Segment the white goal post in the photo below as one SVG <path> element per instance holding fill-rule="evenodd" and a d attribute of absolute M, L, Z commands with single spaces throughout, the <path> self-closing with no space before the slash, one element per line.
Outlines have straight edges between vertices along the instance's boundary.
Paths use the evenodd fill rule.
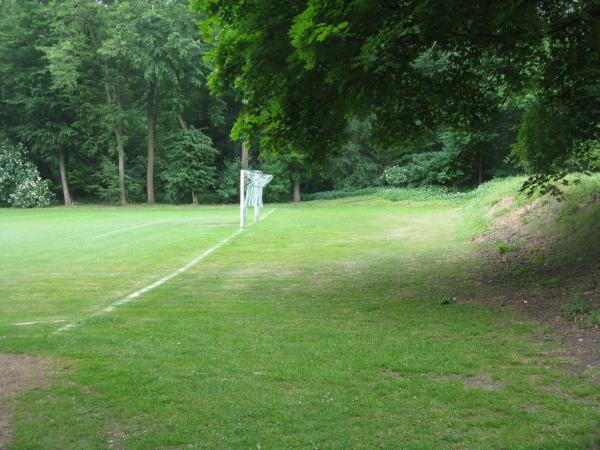
<path fill-rule="evenodd" d="M 254 221 L 256 222 L 259 218 L 260 210 L 263 206 L 262 196 L 264 187 L 266 187 L 273 178 L 273 176 L 268 174 L 264 174 L 260 171 L 240 170 L 240 228 L 244 228 L 246 225 L 247 210 L 250 205 L 254 208 Z"/>

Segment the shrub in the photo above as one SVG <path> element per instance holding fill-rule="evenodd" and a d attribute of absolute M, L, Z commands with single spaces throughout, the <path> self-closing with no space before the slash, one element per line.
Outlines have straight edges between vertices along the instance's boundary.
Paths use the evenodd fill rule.
<path fill-rule="evenodd" d="M 383 190 L 382 188 L 372 187 L 373 188 L 368 188 L 352 190 L 337 190 L 320 192 L 305 194 L 303 196 L 303 201 L 324 200 L 328 200 L 344 198 L 359 196 L 364 195 L 372 195 L 377 193 Z"/>
<path fill-rule="evenodd" d="M 590 312 L 590 313 L 584 322 L 584 326 L 589 327 L 600 326 L 600 309 L 595 309 Z"/>
<path fill-rule="evenodd" d="M 119 191 L 118 168 L 117 163 L 112 159 L 104 155 L 100 162 L 99 169 L 94 173 L 90 183 L 90 189 L 101 199 L 109 203 L 117 203 L 119 200 Z M 142 161 L 136 160 L 128 164 L 128 169 L 125 173 L 125 184 L 126 196 L 128 201 L 142 201 L 144 198 L 144 185 L 140 178 L 132 175 L 141 171 L 144 165 Z"/>
<path fill-rule="evenodd" d="M 563 305 L 560 309 L 561 314 L 564 319 L 570 321 L 575 321 L 587 312 L 588 308 L 584 301 L 579 297 L 575 297 L 570 303 Z"/>
<path fill-rule="evenodd" d="M 233 202 L 238 199 L 240 178 L 241 162 L 237 158 L 226 163 L 224 170 L 221 173 L 217 188 L 217 192 L 224 202 Z"/>
<path fill-rule="evenodd" d="M 384 177 L 386 184 L 398 187 L 413 187 L 433 185 L 452 187 L 462 186 L 466 184 L 466 177 L 465 173 L 456 161 L 456 156 L 453 152 L 445 151 L 432 151 L 434 152 L 417 153 L 408 155 L 401 159 L 398 164 L 385 170 Z"/>
<path fill-rule="evenodd" d="M 500 254 L 504 254 L 509 252 L 514 249 L 514 246 L 508 243 L 504 242 L 499 242 L 495 244 L 496 249 Z"/>
<path fill-rule="evenodd" d="M 168 146 L 167 161 L 167 169 L 161 174 L 166 183 L 166 197 L 171 202 L 189 202 L 192 198 L 192 192 L 196 193 L 205 192 L 214 186 L 216 181 L 216 169 L 214 161 L 218 153 L 214 146 L 211 138 L 207 136 L 200 130 L 190 127 L 189 129 L 180 131 L 174 134 Z"/>
<path fill-rule="evenodd" d="M 48 180 L 42 180 L 36 167 L 28 158 L 25 148 L 20 144 L 14 145 L 7 141 L 0 141 L 0 205 L 24 208 L 41 207 L 49 206 L 53 202 L 53 197 L 50 191 Z"/>

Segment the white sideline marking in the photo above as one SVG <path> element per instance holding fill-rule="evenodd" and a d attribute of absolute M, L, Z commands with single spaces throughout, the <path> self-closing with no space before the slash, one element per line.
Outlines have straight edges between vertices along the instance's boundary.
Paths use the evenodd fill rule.
<path fill-rule="evenodd" d="M 147 286 L 111 304 L 103 309 L 104 312 L 110 312 L 120 305 L 126 304 L 135 299 L 143 295 L 147 292 L 163 284 L 173 278 L 190 269 L 204 259 L 209 255 L 220 248 L 243 231 L 243 229 L 239 229 L 216 245 L 207 250 L 187 264 L 166 276 Z"/>
<path fill-rule="evenodd" d="M 15 323 L 12 325 L 17 326 L 26 326 L 39 324 L 52 323 L 62 323 L 67 321 L 63 319 L 57 319 L 55 320 L 42 320 L 38 321 L 24 322 Z"/>
<path fill-rule="evenodd" d="M 133 293 L 114 302 L 97 312 L 92 314 L 92 317 L 103 313 L 112 312 L 115 308 L 128 303 L 143 295 L 153 289 L 160 286 L 166 282 L 190 269 L 211 254 L 222 247 L 245 230 L 245 228 L 238 230 L 224 239 L 220 242 L 207 250 L 184 266 L 149 285 Z M 82 322 L 80 321 L 65 325 L 57 330 L 57 333 L 77 327 Z M 274 208 L 263 216 L 259 218 L 259 221 L 267 217 L 278 208 Z"/>
<path fill-rule="evenodd" d="M 278 209 L 276 208 L 274 208 L 271 210 L 263 216 L 259 217 L 258 221 L 262 220 L 267 217 L 272 213 Z M 248 225 L 250 226 L 253 224 Z"/>
<path fill-rule="evenodd" d="M 163 223 L 165 222 L 160 221 L 158 222 L 154 222 L 131 226 L 129 227 L 119 229 L 109 232 L 94 236 L 88 240 L 92 241 L 97 240 L 106 237 L 125 232 L 132 230 L 138 229 L 154 225 Z"/>

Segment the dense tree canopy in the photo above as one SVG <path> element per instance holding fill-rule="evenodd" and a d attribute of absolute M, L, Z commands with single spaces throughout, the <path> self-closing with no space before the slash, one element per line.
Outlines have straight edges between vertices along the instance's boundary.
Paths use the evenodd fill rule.
<path fill-rule="evenodd" d="M 346 124 L 351 117 L 372 117 L 372 138 L 381 144 L 397 146 L 427 142 L 441 126 L 466 131 L 479 131 L 515 97 L 533 96 L 532 112 L 526 114 L 520 140 L 530 168 L 538 173 L 552 173 L 562 167 L 580 140 L 595 138 L 599 121 L 600 4 L 596 1 L 544 1 L 484 0 L 464 2 L 415 0 L 382 2 L 373 0 L 326 1 L 322 0 L 285 1 L 259 0 L 191 0 L 194 7 L 209 14 L 201 25 L 205 37 L 213 37 L 215 44 L 209 59 L 217 69 L 210 80 L 217 93 L 233 87 L 244 101 L 244 109 L 236 124 L 236 134 L 250 136 L 282 151 L 299 148 L 318 159 L 345 143 Z M 550 125 L 558 113 L 565 119 L 561 139 L 554 148 L 539 154 L 534 147 L 528 123 L 534 121 Z"/>
<path fill-rule="evenodd" d="M 526 187 L 550 189 L 566 172 L 597 170 L 600 166 L 600 2 L 596 0 L 403 1 L 349 0 L 0 0 L 0 138 L 10 140 L 5 149 L 21 146 L 52 192 L 68 206 L 74 201 L 141 202 L 188 201 L 211 191 L 215 201 L 231 201 L 236 197 L 241 143 L 250 151 L 250 167 L 275 173 L 267 195 L 274 200 L 300 199 L 300 188 L 308 192 L 386 185 L 401 186 L 440 185 L 450 189 L 467 189 L 495 177 L 523 171 L 532 175 Z"/>
<path fill-rule="evenodd" d="M 210 70 L 202 58 L 207 46 L 198 36 L 197 21 L 199 16 L 189 10 L 187 0 L 117 1 L 74 0 L 26 0 L 22 2 L 1 1 L 0 38 L 0 132 L 15 142 L 21 142 L 32 150 L 32 156 L 44 175 L 53 180 L 55 191 L 60 187 L 66 205 L 72 204 L 73 190 L 76 198 L 97 199 L 125 204 L 128 199 L 153 201 L 156 178 L 160 199 L 167 199 L 167 172 L 172 175 L 174 158 L 168 153 L 178 147 L 173 144 L 182 123 L 199 128 L 208 128 L 207 133 L 216 137 L 222 147 L 220 158 L 207 160 L 206 172 L 211 174 L 233 148 L 227 137 L 235 109 L 233 101 L 214 97 L 208 92 L 206 77 Z M 197 180 L 194 186 L 212 184 Z M 155 178 L 155 166 L 159 172 Z"/>

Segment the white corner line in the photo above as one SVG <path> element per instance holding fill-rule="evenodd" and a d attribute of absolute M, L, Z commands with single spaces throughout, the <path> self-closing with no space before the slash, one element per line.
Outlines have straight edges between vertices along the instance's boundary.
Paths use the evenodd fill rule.
<path fill-rule="evenodd" d="M 144 228 L 150 226 L 160 224 L 165 222 L 163 221 L 156 221 L 158 222 L 153 222 L 137 225 L 135 225 L 115 230 L 94 236 L 88 239 L 89 241 L 93 241 L 114 235 L 137 229 Z"/>
<path fill-rule="evenodd" d="M 203 260 L 208 256 L 225 245 L 231 240 L 241 234 L 247 228 L 241 228 L 210 248 L 187 264 L 149 285 L 110 304 L 99 311 L 95 312 L 90 316 L 95 316 L 113 311 L 118 307 L 126 304 L 140 297 L 150 291 L 160 286 L 175 277 L 185 272 Z M 81 321 L 66 324 L 55 332 L 58 333 L 75 328 L 83 322 Z M 267 217 L 277 209 L 275 207 L 258 220 L 261 220 Z M 253 225 L 253 223 L 248 225 Z"/>
<path fill-rule="evenodd" d="M 43 320 L 37 321 L 23 322 L 13 323 L 14 326 L 27 326 L 40 324 L 53 323 L 62 323 L 67 321 L 63 319 L 57 319 L 55 320 Z"/>
<path fill-rule="evenodd" d="M 277 210 L 277 208 L 274 208 L 271 210 L 263 216 L 259 217 L 258 221 L 260 221 L 267 217 L 271 214 Z M 253 224 L 248 225 L 250 226 Z"/>

